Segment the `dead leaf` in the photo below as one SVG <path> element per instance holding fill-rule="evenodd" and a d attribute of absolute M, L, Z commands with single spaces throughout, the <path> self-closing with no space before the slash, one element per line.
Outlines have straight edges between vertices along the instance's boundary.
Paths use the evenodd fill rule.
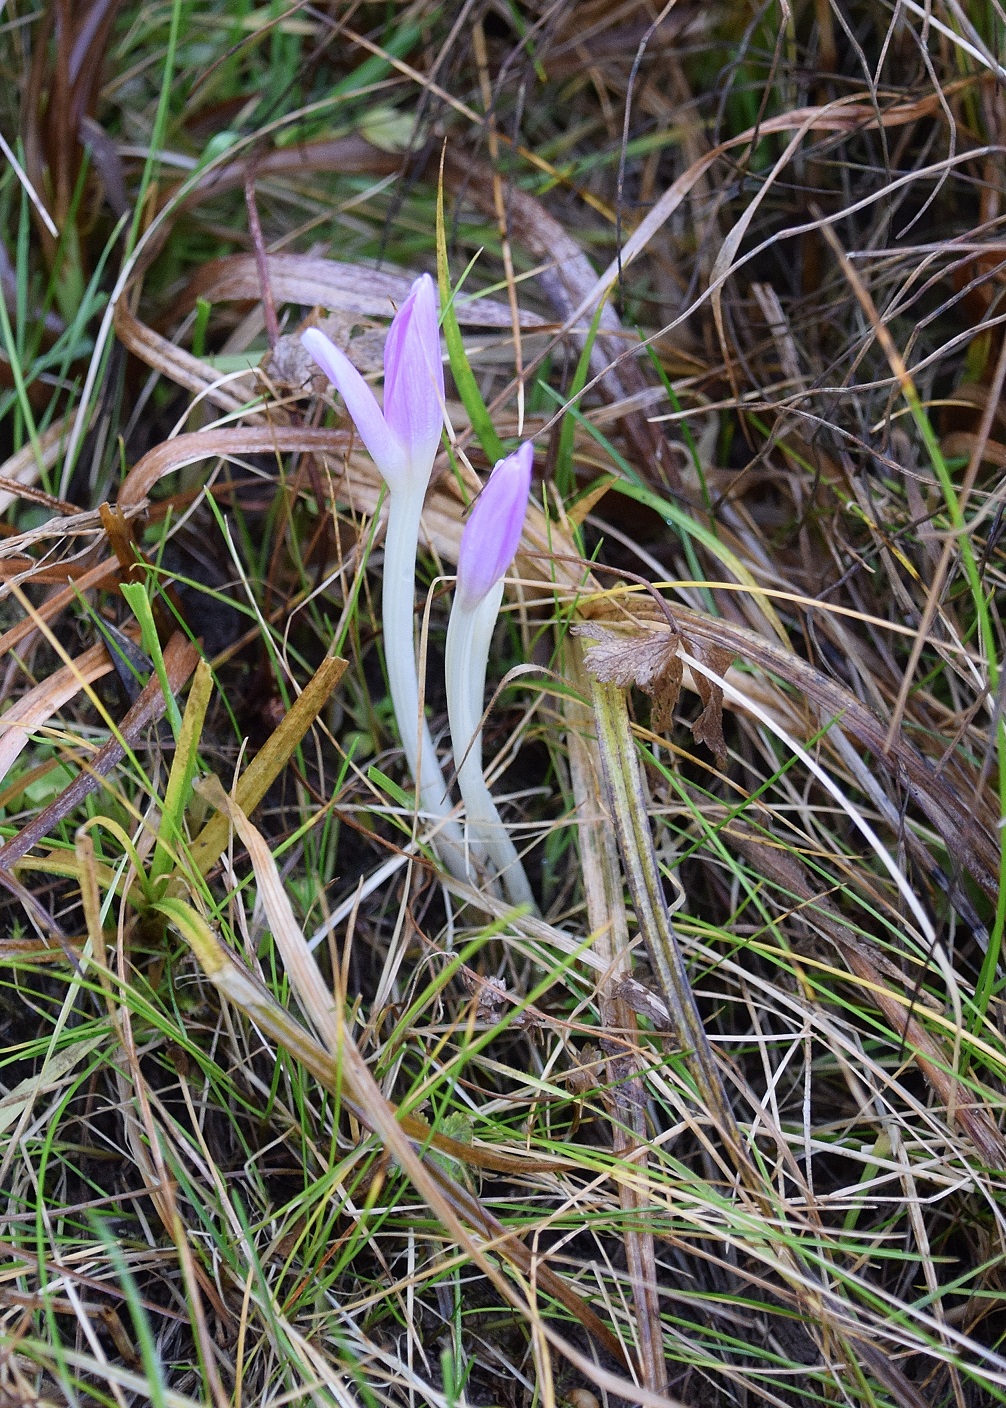
<path fill-rule="evenodd" d="M 649 694 L 653 702 L 652 727 L 656 732 L 669 729 L 682 682 L 683 666 L 677 652 L 681 642 L 680 634 L 669 629 L 648 631 L 644 634 L 625 635 L 594 624 L 574 628 L 574 633 L 594 639 L 598 643 L 585 649 L 584 660 L 587 667 L 598 679 L 624 688 L 634 684 Z"/>
<path fill-rule="evenodd" d="M 683 664 L 677 651 L 683 643 L 704 664 L 722 677 L 735 659 L 731 651 L 702 642 L 685 641 L 678 630 L 652 628 L 643 633 L 627 634 L 592 624 L 573 628 L 573 633 L 593 639 L 597 643 L 584 650 L 584 662 L 596 679 L 625 688 L 634 684 L 650 695 L 652 702 L 651 727 L 654 732 L 670 732 L 683 678 Z M 727 756 L 722 720 L 723 692 L 718 685 L 696 672 L 693 681 L 704 707 L 690 728 L 695 739 L 710 748 L 722 768 Z"/>
<path fill-rule="evenodd" d="M 506 986 L 502 979 L 494 976 L 488 976 L 479 989 L 478 1000 L 477 1019 L 492 1023 L 498 1022 L 503 1006 L 511 1001 L 507 993 Z"/>
<path fill-rule="evenodd" d="M 406 300 L 419 270 L 398 272 L 318 256 L 289 254 L 270 254 L 266 262 L 276 304 L 293 304 L 308 308 L 318 306 L 358 324 L 362 319 L 388 319 Z M 172 307 L 166 321 L 172 322 L 193 309 L 199 297 L 208 296 L 213 303 L 261 299 L 261 276 L 255 256 L 245 253 L 224 257 L 201 266 Z M 456 299 L 456 310 L 460 326 L 510 329 L 511 321 L 510 308 L 505 302 L 465 293 Z M 529 310 L 520 311 L 521 327 L 532 328 L 548 326 L 547 319 Z M 257 166 L 261 174 L 269 157 Z M 327 335 L 332 335 L 328 327 L 321 324 Z M 387 326 L 381 330 L 382 345 Z"/>
<path fill-rule="evenodd" d="M 723 689 L 701 673 L 695 672 L 695 682 L 704 707 L 692 726 L 692 733 L 695 740 L 706 744 L 715 755 L 718 766 L 723 767 L 727 758 L 727 752 L 722 722 Z M 730 667 L 734 658 L 731 652 L 714 646 L 703 645 L 697 649 L 690 641 L 690 647 L 698 660 L 722 678 Z"/>
<path fill-rule="evenodd" d="M 361 316 L 350 312 L 338 312 L 328 317 L 311 315 L 305 324 L 316 327 L 347 355 L 363 377 L 379 372 L 383 365 L 383 356 L 387 327 L 361 326 Z M 281 336 L 262 363 L 264 373 L 275 386 L 300 392 L 309 386 L 322 393 L 329 385 L 311 356 L 302 345 L 299 330 L 295 333 Z"/>

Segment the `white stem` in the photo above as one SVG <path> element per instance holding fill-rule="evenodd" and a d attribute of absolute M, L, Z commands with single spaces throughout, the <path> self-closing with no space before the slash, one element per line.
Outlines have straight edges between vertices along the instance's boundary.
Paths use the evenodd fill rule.
<path fill-rule="evenodd" d="M 481 719 L 488 654 L 502 598 L 502 580 L 474 610 L 464 608 L 456 594 L 449 622 L 446 646 L 446 671 L 448 710 L 454 757 L 471 840 L 484 847 L 499 872 L 509 901 L 538 911 L 521 860 L 501 820 L 483 776 Z"/>
<path fill-rule="evenodd" d="M 443 820 L 433 841 L 437 852 L 453 876 L 467 880 L 463 834 L 458 823 L 450 818 L 451 804 L 428 724 L 420 708 L 414 629 L 415 567 L 420 521 L 426 487 L 421 493 L 407 488 L 390 494 L 385 544 L 385 560 L 382 603 L 385 653 L 392 702 L 405 754 L 416 787 L 418 808 L 423 817 Z"/>

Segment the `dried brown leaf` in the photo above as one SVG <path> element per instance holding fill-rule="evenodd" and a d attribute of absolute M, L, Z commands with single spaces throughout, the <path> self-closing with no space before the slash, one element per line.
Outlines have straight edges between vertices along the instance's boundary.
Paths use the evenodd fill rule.
<path fill-rule="evenodd" d="M 652 700 L 651 727 L 659 733 L 671 728 L 673 712 L 680 692 L 683 675 L 683 665 L 677 653 L 682 640 L 678 633 L 667 630 L 627 635 L 592 625 L 575 628 L 575 633 L 595 639 L 598 643 L 585 649 L 584 658 L 586 666 L 597 678 L 624 688 L 634 684 L 649 694 Z"/>
<path fill-rule="evenodd" d="M 62 417 L 38 436 L 38 449 L 30 442 L 5 460 L 0 467 L 0 474 L 5 482 L 0 492 L 0 513 L 17 500 L 18 494 L 9 481 L 22 485 L 32 485 L 36 483 L 41 473 L 57 464 L 63 452 L 63 444 L 72 422 L 72 417 L 68 415 Z"/>
<path fill-rule="evenodd" d="M 414 276 L 310 255 L 268 255 L 266 261 L 271 289 L 277 304 L 288 303 L 308 307 L 319 306 L 332 312 L 348 314 L 356 318 L 389 318 L 408 296 Z M 200 296 L 209 295 L 213 302 L 259 300 L 261 296 L 260 275 L 253 255 L 239 254 L 215 260 L 201 267 L 171 309 L 170 322 L 190 312 Z M 461 296 L 454 303 L 461 326 L 509 328 L 510 312 L 506 305 L 488 298 Z M 546 320 L 530 311 L 521 311 L 521 327 L 545 326 Z"/>
<path fill-rule="evenodd" d="M 68 605 L 89 590 L 113 585 L 118 579 L 118 561 L 114 558 L 102 560 L 79 575 L 64 567 L 60 574 L 63 581 L 68 577 L 74 578 L 74 584 L 56 591 L 22 620 L 0 635 L 0 656 L 22 644 L 41 624 L 56 619 Z"/>
<path fill-rule="evenodd" d="M 114 323 L 116 334 L 126 347 L 143 362 L 176 383 L 201 396 L 225 412 L 243 411 L 246 421 L 262 421 L 262 413 L 248 410 L 246 404 L 254 390 L 250 381 L 248 394 L 243 396 L 220 384 L 221 378 L 217 372 L 200 359 L 181 349 L 136 318 L 131 311 L 125 298 L 120 298 L 116 304 Z M 273 417 L 286 418 L 279 408 L 273 408 Z"/>
<path fill-rule="evenodd" d="M 943 452 L 949 457 L 970 457 L 976 446 L 980 445 L 981 460 L 999 468 L 1006 468 L 1006 444 L 989 438 L 981 446 L 978 435 L 958 430 L 943 438 L 942 445 Z"/>
<path fill-rule="evenodd" d="M 725 764 L 727 753 L 722 721 L 723 689 L 700 673 L 694 672 L 695 683 L 704 707 L 692 726 L 692 733 L 695 740 L 706 744 L 714 754 L 720 767 Z M 697 648 L 690 643 L 696 657 L 718 675 L 724 675 L 732 663 L 734 657 L 730 651 L 713 646 L 702 645 Z"/>

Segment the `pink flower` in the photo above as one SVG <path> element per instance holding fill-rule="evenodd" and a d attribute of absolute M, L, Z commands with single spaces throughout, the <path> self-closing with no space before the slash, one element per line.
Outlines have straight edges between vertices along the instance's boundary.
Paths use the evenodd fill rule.
<path fill-rule="evenodd" d="M 459 604 L 466 610 L 473 610 L 503 577 L 512 563 L 519 544 L 527 506 L 534 452 L 532 442 L 523 442 L 515 453 L 498 462 L 482 492 L 475 502 L 462 534 L 457 573 Z"/>
<path fill-rule="evenodd" d="M 348 358 L 319 329 L 307 329 L 300 341 L 339 392 L 367 449 L 392 492 L 407 486 L 425 491 L 439 445 L 444 421 L 444 382 L 437 311 L 438 299 L 432 279 L 426 273 L 413 283 L 409 296 L 392 321 L 384 349 L 384 405 L 383 412 L 372 391 Z"/>

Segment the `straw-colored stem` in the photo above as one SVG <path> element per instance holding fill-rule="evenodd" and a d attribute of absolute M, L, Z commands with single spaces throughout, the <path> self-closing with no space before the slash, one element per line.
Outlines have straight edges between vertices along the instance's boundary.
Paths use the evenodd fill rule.
<path fill-rule="evenodd" d="M 421 710 L 414 635 L 415 563 L 424 492 L 400 491 L 390 494 L 386 536 L 382 607 L 385 654 L 391 696 L 405 754 L 416 787 L 418 811 L 425 820 L 440 820 L 433 844 L 445 865 L 458 878 L 467 878 L 461 827 L 450 817 L 451 803 L 425 715 Z"/>
<path fill-rule="evenodd" d="M 470 845 L 476 850 L 483 848 L 500 874 L 509 901 L 536 910 L 534 898 L 519 856 L 501 820 L 483 776 L 481 717 L 487 665 L 492 635 L 502 599 L 502 580 L 472 611 L 456 596 L 449 623 L 446 647 L 446 671 L 449 721 L 457 776 L 464 803 Z"/>

